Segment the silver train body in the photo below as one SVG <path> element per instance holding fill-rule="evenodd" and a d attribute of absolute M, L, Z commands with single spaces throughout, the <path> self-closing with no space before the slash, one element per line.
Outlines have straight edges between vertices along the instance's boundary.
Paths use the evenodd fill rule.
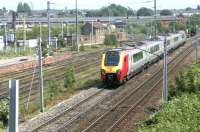
<path fill-rule="evenodd" d="M 165 37 L 163 36 L 158 36 L 159 39 L 158 40 L 150 41 L 152 40 L 147 40 L 133 44 L 135 45 L 139 48 L 134 48 L 130 46 L 131 45 L 122 48 L 122 51 L 129 56 L 128 57 L 129 62 L 128 60 L 129 65 L 127 74 L 127 78 L 131 77 L 132 76 L 140 71 L 145 68 L 159 60 L 163 55 L 164 53 L 164 43 Z M 170 52 L 176 49 L 180 46 L 184 44 L 186 41 L 187 40 L 185 32 L 181 31 L 183 32 L 176 33 L 172 33 L 167 35 L 166 39 L 167 51 Z M 158 57 L 159 56 L 161 57 Z"/>

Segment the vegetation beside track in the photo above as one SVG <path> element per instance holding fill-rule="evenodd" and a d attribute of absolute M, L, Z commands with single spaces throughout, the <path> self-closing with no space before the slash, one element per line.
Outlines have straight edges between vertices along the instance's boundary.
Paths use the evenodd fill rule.
<path fill-rule="evenodd" d="M 66 72 L 65 75 L 68 76 L 64 78 L 57 81 L 55 80 L 48 81 L 45 86 L 45 106 L 47 111 L 51 106 L 52 106 L 68 98 L 74 94 L 80 91 L 80 90 L 87 89 L 90 87 L 100 85 L 99 74 L 99 68 L 97 67 L 88 67 L 88 69 L 86 70 L 84 70 L 78 73 L 74 73 L 76 72 L 70 68 L 70 72 Z M 37 94 L 38 98 L 30 103 L 28 109 L 27 109 L 26 105 L 21 106 L 20 117 L 25 118 L 29 118 L 33 116 L 34 115 L 39 113 L 39 93 Z M 67 86 L 66 84 L 67 82 Z"/>
<path fill-rule="evenodd" d="M 172 89 L 170 92 L 169 102 L 166 103 L 161 106 L 161 110 L 153 115 L 143 123 L 141 127 L 139 129 L 140 132 L 159 131 L 178 131 L 176 132 L 183 131 L 200 131 L 200 78 L 200 64 L 195 64 L 197 65 L 194 65 L 189 69 L 183 72 L 182 72 L 176 77 L 174 85 L 173 84 Z"/>
<path fill-rule="evenodd" d="M 15 48 L 11 48 L 5 51 L 0 51 L 0 60 L 7 59 L 16 58 L 14 57 L 30 56 L 36 55 L 37 53 L 36 49 L 32 48 L 25 48 L 25 49 L 22 47 L 18 47 L 16 51 L 16 53 L 14 49 Z M 106 49 L 107 48 L 112 48 L 116 45 L 109 45 L 100 44 L 96 45 L 90 46 L 79 47 L 81 48 L 80 51 L 82 51 L 78 54 L 85 54 L 93 52 L 97 52 L 97 51 Z M 51 52 L 51 55 L 60 55 L 68 53 L 70 54 L 71 53 L 76 53 L 76 51 L 71 51 L 71 47 L 63 47 L 65 48 L 61 48 L 57 50 Z M 45 52 L 47 52 L 46 50 Z"/>
<path fill-rule="evenodd" d="M 8 100 L 7 99 L 3 99 L 1 100 L 0 101 L 0 132 L 4 130 L 1 130 L 6 127 L 8 123 Z"/>
<path fill-rule="evenodd" d="M 0 60 L 3 59 L 7 59 L 11 58 L 24 56 L 28 56 L 36 54 L 36 50 L 32 48 L 25 48 L 25 49 L 21 47 L 20 47 L 16 49 L 16 53 L 14 49 L 14 48 L 7 49 L 6 51 L 0 51 Z"/>
<path fill-rule="evenodd" d="M 81 90 L 90 88 L 90 87 L 99 85 L 102 83 L 99 79 L 99 66 L 90 65 L 86 68 L 88 69 L 83 69 L 79 71 L 75 71 L 73 67 L 67 66 L 70 68 L 65 68 L 65 71 L 63 68 L 63 72 L 65 75 L 65 77 L 58 79 L 50 80 L 45 82 L 45 108 L 46 111 L 50 108 L 56 104 L 57 104 L 63 100 L 68 99 L 68 98 Z M 30 118 L 39 113 L 39 106 L 40 108 L 39 99 L 39 94 L 37 91 L 34 95 L 36 98 L 27 105 L 26 103 L 22 105 L 20 105 L 20 120 L 25 120 Z M 6 125 L 4 126 L 2 121 L 4 120 L 0 119 L 0 131 L 6 127 Z M 49 76 L 49 72 L 45 72 L 44 74 L 45 76 Z M 67 82 L 67 86 L 63 85 Z M 8 112 L 6 115 L 5 112 L 3 114 L 7 116 Z M 2 108 L 3 108 L 1 104 L 0 108 Z M 0 110 L 0 115 L 1 113 L 1 109 Z M 73 70 L 69 70 L 69 69 L 73 69 Z"/>

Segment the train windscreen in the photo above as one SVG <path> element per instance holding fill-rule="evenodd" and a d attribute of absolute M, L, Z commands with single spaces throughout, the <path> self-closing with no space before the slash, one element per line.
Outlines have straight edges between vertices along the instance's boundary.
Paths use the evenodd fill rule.
<path fill-rule="evenodd" d="M 105 66 L 118 66 L 120 57 L 119 54 L 119 52 L 117 51 L 107 51 L 105 57 Z"/>

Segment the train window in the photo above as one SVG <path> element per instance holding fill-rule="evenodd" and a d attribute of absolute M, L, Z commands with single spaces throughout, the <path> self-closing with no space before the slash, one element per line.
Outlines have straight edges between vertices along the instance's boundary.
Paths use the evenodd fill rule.
<path fill-rule="evenodd" d="M 170 40 L 167 40 L 167 46 L 171 45 L 170 44 Z"/>
<path fill-rule="evenodd" d="M 159 51 L 160 48 L 159 45 L 157 45 L 152 47 L 151 46 L 150 51 L 151 53 L 155 53 L 155 52 Z"/>
<path fill-rule="evenodd" d="M 174 42 L 178 41 L 178 39 L 180 38 L 176 37 L 174 38 Z"/>
<path fill-rule="evenodd" d="M 106 51 L 105 62 L 105 66 L 118 66 L 120 57 L 119 54 L 119 52 L 115 51 L 108 51 L 107 53 Z"/>
<path fill-rule="evenodd" d="M 143 59 L 143 52 L 140 52 L 133 55 L 133 61 L 136 62 L 141 61 L 139 60 Z"/>

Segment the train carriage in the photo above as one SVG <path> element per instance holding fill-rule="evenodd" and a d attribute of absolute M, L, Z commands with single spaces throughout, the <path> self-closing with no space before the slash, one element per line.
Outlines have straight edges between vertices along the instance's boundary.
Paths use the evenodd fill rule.
<path fill-rule="evenodd" d="M 159 36 L 159 40 L 154 40 L 152 41 L 148 40 L 140 42 L 134 43 L 133 44 L 139 48 L 131 47 L 129 44 L 129 46 L 108 50 L 102 55 L 101 72 L 101 79 L 104 83 L 109 84 L 120 84 L 128 80 L 143 69 L 148 67 L 150 64 L 154 63 L 158 60 L 159 60 L 162 55 L 164 51 L 164 36 Z M 169 34 L 167 37 L 167 49 L 168 51 L 173 50 L 184 43 L 186 40 L 186 36 L 184 32 L 179 32 L 181 33 L 173 34 Z"/>

